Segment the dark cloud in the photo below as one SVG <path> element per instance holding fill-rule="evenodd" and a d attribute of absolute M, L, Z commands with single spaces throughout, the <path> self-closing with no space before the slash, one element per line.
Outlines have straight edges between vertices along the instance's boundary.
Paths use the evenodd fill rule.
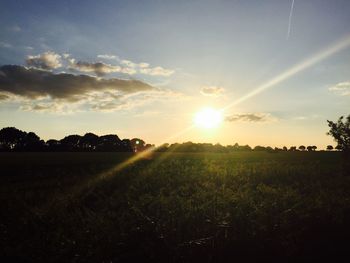
<path fill-rule="evenodd" d="M 39 69 L 50 70 L 61 67 L 62 66 L 61 61 L 61 57 L 60 55 L 55 53 L 56 52 L 45 52 L 45 53 L 34 56 L 28 56 L 26 60 L 26 64 L 31 67 L 37 68 Z"/>
<path fill-rule="evenodd" d="M 95 77 L 84 75 L 76 75 L 64 73 L 57 74 L 47 71 L 46 71 L 14 65 L 5 65 L 0 67 L 0 91 L 30 99 L 38 99 L 44 97 L 49 97 L 52 99 L 58 99 L 70 101 L 78 101 L 92 93 L 96 92 L 99 93 L 108 91 L 126 94 L 136 93 L 142 91 L 154 90 L 155 88 L 143 82 L 135 80 L 124 80 L 115 78 L 107 79 L 100 79 Z"/>
<path fill-rule="evenodd" d="M 267 113 L 248 113 L 246 114 L 234 114 L 226 117 L 225 120 L 229 122 L 267 122 L 276 120 L 276 118 L 272 117 L 271 114 Z"/>

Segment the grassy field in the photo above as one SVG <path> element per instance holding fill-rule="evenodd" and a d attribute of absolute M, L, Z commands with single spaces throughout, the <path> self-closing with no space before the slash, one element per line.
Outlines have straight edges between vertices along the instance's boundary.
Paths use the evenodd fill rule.
<path fill-rule="evenodd" d="M 104 153 L 0 153 L 1 174 L 0 179 L 0 236 L 1 256 L 5 261 L 34 262 L 209 262 L 284 261 L 311 260 L 339 257 L 348 253 L 350 236 L 350 176 L 345 176 L 340 152 L 286 152 L 276 153 L 254 152 L 227 154 L 157 153 L 121 169 L 116 169 L 120 163 L 130 158 L 132 154 Z"/>

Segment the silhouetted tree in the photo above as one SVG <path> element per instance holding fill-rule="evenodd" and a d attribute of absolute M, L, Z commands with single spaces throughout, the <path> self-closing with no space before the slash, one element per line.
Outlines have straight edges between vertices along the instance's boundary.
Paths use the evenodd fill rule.
<path fill-rule="evenodd" d="M 286 146 L 283 146 L 283 151 L 287 151 L 288 150 Z"/>
<path fill-rule="evenodd" d="M 238 143 L 235 143 L 233 146 L 233 150 L 239 150 L 239 146 L 240 147 Z"/>
<path fill-rule="evenodd" d="M 332 136 L 341 150 L 348 153 L 350 150 L 350 114 L 349 116 L 347 116 L 345 120 L 343 116 L 340 117 L 337 122 L 333 122 L 328 120 L 327 119 L 328 125 L 330 128 L 329 132 L 327 134 Z"/>
<path fill-rule="evenodd" d="M 318 148 L 315 146 L 307 146 L 307 150 L 311 152 L 312 151 L 314 151 L 314 147 Z"/>
<path fill-rule="evenodd" d="M 264 151 L 267 149 L 265 147 L 261 146 L 257 145 L 259 146 L 255 146 L 253 150 L 256 151 Z"/>
<path fill-rule="evenodd" d="M 327 148 L 325 148 L 329 151 L 332 151 L 333 150 L 333 146 L 331 145 L 327 145 Z"/>
<path fill-rule="evenodd" d="M 304 151 L 305 151 L 306 147 L 304 145 L 300 145 L 302 146 L 299 146 L 299 150 Z"/>
<path fill-rule="evenodd" d="M 6 151 L 9 150 L 15 150 L 22 149 L 25 141 L 26 133 L 14 127 L 8 127 L 0 130 L 0 144 L 2 149 Z"/>
<path fill-rule="evenodd" d="M 69 135 L 60 140 L 61 148 L 64 151 L 75 151 L 79 150 L 79 142 L 82 137 L 83 136 L 77 135 Z"/>
<path fill-rule="evenodd" d="M 39 151 L 43 150 L 44 145 L 44 141 L 39 138 L 34 132 L 28 132 L 30 133 L 25 132 L 13 127 L 8 127 L 0 130 L 0 149 L 4 151 Z"/>
<path fill-rule="evenodd" d="M 102 151 L 122 151 L 123 148 L 122 143 L 118 136 L 116 135 L 110 134 L 108 135 L 104 135 L 99 137 L 98 141 L 97 150 Z"/>
<path fill-rule="evenodd" d="M 99 140 L 99 136 L 96 135 L 92 133 L 86 133 L 79 141 L 79 148 L 83 150 L 86 150 L 91 151 L 95 150 L 98 144 Z"/>
<path fill-rule="evenodd" d="M 290 151 L 296 151 L 297 150 L 296 146 L 291 146 L 289 150 Z"/>
<path fill-rule="evenodd" d="M 267 152 L 273 152 L 274 150 L 272 147 L 268 146 L 265 148 Z M 277 149 L 278 149 L 278 148 L 277 147 Z"/>
<path fill-rule="evenodd" d="M 156 151 L 159 152 L 166 152 L 168 150 L 169 146 L 169 144 L 167 143 L 165 143 L 163 144 L 158 147 L 157 147 Z"/>
<path fill-rule="evenodd" d="M 145 145 L 145 141 L 144 141 L 141 139 L 138 138 L 134 138 L 130 140 L 130 142 L 134 152 L 139 152 L 144 150 Z"/>
<path fill-rule="evenodd" d="M 239 151 L 251 151 L 252 149 L 249 145 L 245 145 L 243 146 L 239 146 Z"/>
<path fill-rule="evenodd" d="M 49 151 L 60 151 L 61 149 L 61 142 L 57 140 L 53 139 L 49 139 L 51 140 L 46 141 L 45 146 L 46 144 L 46 150 Z"/>
<path fill-rule="evenodd" d="M 45 144 L 43 140 L 41 140 L 39 136 L 37 136 L 34 132 L 30 132 L 26 134 L 25 137 L 23 145 L 23 149 L 27 151 L 39 151 L 43 150 Z"/>
<path fill-rule="evenodd" d="M 124 139 L 121 141 L 122 149 L 121 147 L 122 151 L 127 152 L 133 152 L 133 147 L 132 149 L 131 143 L 129 139 Z"/>

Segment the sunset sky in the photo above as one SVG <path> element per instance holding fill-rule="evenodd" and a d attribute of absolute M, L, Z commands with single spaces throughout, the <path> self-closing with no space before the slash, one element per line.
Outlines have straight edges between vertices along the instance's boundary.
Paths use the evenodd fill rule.
<path fill-rule="evenodd" d="M 0 1 L 0 127 L 14 126 L 20 129 L 37 133 L 43 139 L 60 139 L 69 134 L 82 134 L 92 132 L 99 135 L 113 133 L 122 138 L 138 137 L 155 144 L 189 141 L 219 143 L 225 145 L 233 143 L 268 146 L 316 145 L 321 149 L 333 143 L 332 138 L 326 135 L 328 128 L 326 119 L 335 120 L 342 115 L 350 115 L 350 0 L 295 0 L 292 8 L 292 0 L 202 1 L 111 1 Z M 209 107 L 223 111 L 223 122 L 215 128 L 192 127 L 197 112 Z"/>

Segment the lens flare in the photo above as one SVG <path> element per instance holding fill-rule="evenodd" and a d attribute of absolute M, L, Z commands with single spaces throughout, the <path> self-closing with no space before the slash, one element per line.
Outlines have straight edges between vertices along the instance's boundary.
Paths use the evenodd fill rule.
<path fill-rule="evenodd" d="M 198 127 L 206 129 L 211 129 L 219 126 L 223 119 L 221 112 L 217 110 L 210 108 L 206 108 L 200 111 L 195 115 L 194 122 Z"/>

